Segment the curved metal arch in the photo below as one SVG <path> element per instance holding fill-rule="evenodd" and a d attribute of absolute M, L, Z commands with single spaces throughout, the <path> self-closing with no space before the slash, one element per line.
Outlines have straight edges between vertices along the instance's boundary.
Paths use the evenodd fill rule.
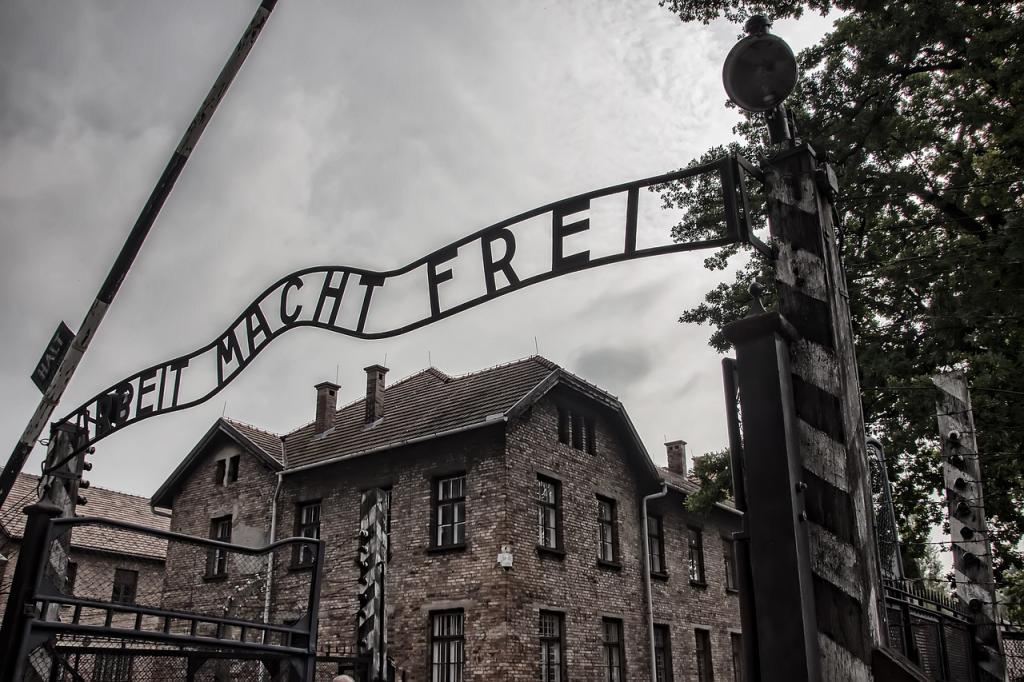
<path fill-rule="evenodd" d="M 294 327 L 315 327 L 362 339 L 378 339 L 396 336 L 444 319 L 514 291 L 567 274 L 619 262 L 658 255 L 725 246 L 737 242 L 751 243 L 761 251 L 765 247 L 750 234 L 744 173 L 753 174 L 753 166 L 739 156 L 728 156 L 702 165 L 596 190 L 550 203 L 490 225 L 394 270 L 377 271 L 347 266 L 315 266 L 289 273 L 263 290 L 218 337 L 194 351 L 148 367 L 108 387 L 58 422 L 78 424 L 88 435 L 82 446 L 72 455 L 127 426 L 147 418 L 194 407 L 210 399 L 242 372 L 269 343 Z M 722 183 L 723 228 L 716 235 L 709 229 L 696 241 L 638 248 L 636 239 L 639 190 L 714 173 Z M 590 201 L 625 193 L 624 235 L 622 252 L 591 259 L 588 250 L 566 255 L 561 247 L 564 238 L 589 228 L 587 218 L 568 223 L 566 219 L 590 207 Z M 429 313 L 396 327 L 368 331 L 366 324 L 374 291 L 393 279 L 422 270 L 426 276 Z M 509 228 L 546 214 L 551 214 L 552 260 L 550 269 L 520 279 L 512 263 L 515 252 L 515 236 Z M 442 308 L 437 289 L 452 277 L 452 270 L 443 270 L 463 246 L 478 244 L 486 283 L 485 292 L 447 308 Z M 199 364 L 200 359 L 216 364 L 216 379 L 208 389 L 182 396 L 182 375 Z M 342 298 L 356 286 L 363 288 L 358 322 L 347 325 L 337 321 Z M 318 284 L 320 292 L 313 314 L 290 296 L 308 284 Z M 492 246 L 501 240 L 505 248 L 502 257 L 495 258 Z M 496 279 L 500 273 L 506 284 L 499 287 Z"/>

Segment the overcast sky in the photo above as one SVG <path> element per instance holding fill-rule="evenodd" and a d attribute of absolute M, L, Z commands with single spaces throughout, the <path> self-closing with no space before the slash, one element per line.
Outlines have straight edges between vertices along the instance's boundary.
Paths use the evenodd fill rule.
<path fill-rule="evenodd" d="M 394 2 L 282 0 L 184 171 L 54 417 L 62 417 L 100 390 L 154 363 L 194 350 L 214 339 L 265 287 L 293 270 L 316 265 L 350 265 L 376 270 L 397 268 L 482 227 L 559 198 L 680 168 L 712 145 L 730 142 L 736 115 L 724 107 L 720 65 L 740 30 L 732 24 L 685 25 L 654 1 L 570 0 L 542 2 Z M 60 319 L 76 329 L 177 141 L 258 4 L 257 0 L 129 1 L 3 0 L 0 13 L 0 448 L 8 456 L 40 398 L 29 375 Z M 542 283 L 391 340 L 363 341 L 317 329 L 295 329 L 272 343 L 240 377 L 204 406 L 140 422 L 99 442 L 90 479 L 98 485 L 149 496 L 221 413 L 281 434 L 314 417 L 314 383 L 339 378 L 343 404 L 363 395 L 366 365 L 385 363 L 392 383 L 429 365 L 457 375 L 539 352 L 622 399 L 656 463 L 665 463 L 663 440 L 687 439 L 692 454 L 726 445 L 720 357 L 707 347 L 708 328 L 678 324 L 678 315 L 724 275 L 703 270 L 705 252 L 650 258 L 569 275 Z M 774 26 L 796 50 L 814 43 L 829 24 L 814 16 Z M 38 471 L 43 448 L 38 446 L 26 470 Z"/>

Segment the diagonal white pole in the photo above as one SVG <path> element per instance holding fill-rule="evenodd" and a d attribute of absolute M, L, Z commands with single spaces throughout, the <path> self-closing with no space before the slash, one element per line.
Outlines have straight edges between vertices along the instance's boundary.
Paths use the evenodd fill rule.
<path fill-rule="evenodd" d="M 269 18 L 277 0 L 263 0 L 183 136 L 142 210 L 57 371 L 0 475 L 0 506 L 6 500 L 18 474 L 22 469 L 44 427 L 51 416 L 87 348 L 135 259 L 159 212 L 204 130 Z"/>

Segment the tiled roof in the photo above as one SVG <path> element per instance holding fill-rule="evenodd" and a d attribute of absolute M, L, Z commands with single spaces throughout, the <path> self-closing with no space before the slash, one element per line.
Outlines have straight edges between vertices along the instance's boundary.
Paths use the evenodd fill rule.
<path fill-rule="evenodd" d="M 539 356 L 532 357 L 457 377 L 451 377 L 433 368 L 429 368 L 385 388 L 384 417 L 370 425 L 364 422 L 365 399 L 361 398 L 336 412 L 334 427 L 322 434 L 314 434 L 314 424 L 307 424 L 285 436 L 286 469 L 291 469 L 345 456 L 397 446 L 407 442 L 454 430 L 481 426 L 502 417 L 553 372 L 559 371 L 559 366 Z"/>
<path fill-rule="evenodd" d="M 699 490 L 699 486 L 685 476 L 681 474 L 664 467 L 658 467 L 658 473 L 662 480 L 664 482 L 676 489 L 688 493 L 695 493 Z"/>
<path fill-rule="evenodd" d="M 77 515 L 95 517 L 137 524 L 165 531 L 169 530 L 170 518 L 153 513 L 146 498 L 93 486 L 83 492 L 88 501 L 87 505 L 78 507 Z M 102 527 L 85 525 L 76 527 L 72 534 L 72 547 L 129 555 L 163 559 L 166 554 L 166 541 L 152 536 Z M 0 521 L 9 537 L 19 538 L 23 536 L 26 517 L 22 512 L 23 507 L 36 501 L 39 476 L 21 473 L 17 478 L 11 492 L 0 511 Z"/>
<path fill-rule="evenodd" d="M 277 435 L 248 424 L 229 418 L 223 418 L 223 421 L 235 428 L 239 433 L 251 442 L 251 444 L 279 463 L 283 464 L 282 446 L 281 437 Z"/>

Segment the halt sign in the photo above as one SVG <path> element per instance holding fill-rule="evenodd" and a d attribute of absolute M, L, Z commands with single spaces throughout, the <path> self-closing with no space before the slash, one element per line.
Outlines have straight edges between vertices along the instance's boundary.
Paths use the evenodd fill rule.
<path fill-rule="evenodd" d="M 31 378 L 40 391 L 45 393 L 52 381 L 75 336 L 74 332 L 62 321 L 61 321 L 32 373 Z"/>

